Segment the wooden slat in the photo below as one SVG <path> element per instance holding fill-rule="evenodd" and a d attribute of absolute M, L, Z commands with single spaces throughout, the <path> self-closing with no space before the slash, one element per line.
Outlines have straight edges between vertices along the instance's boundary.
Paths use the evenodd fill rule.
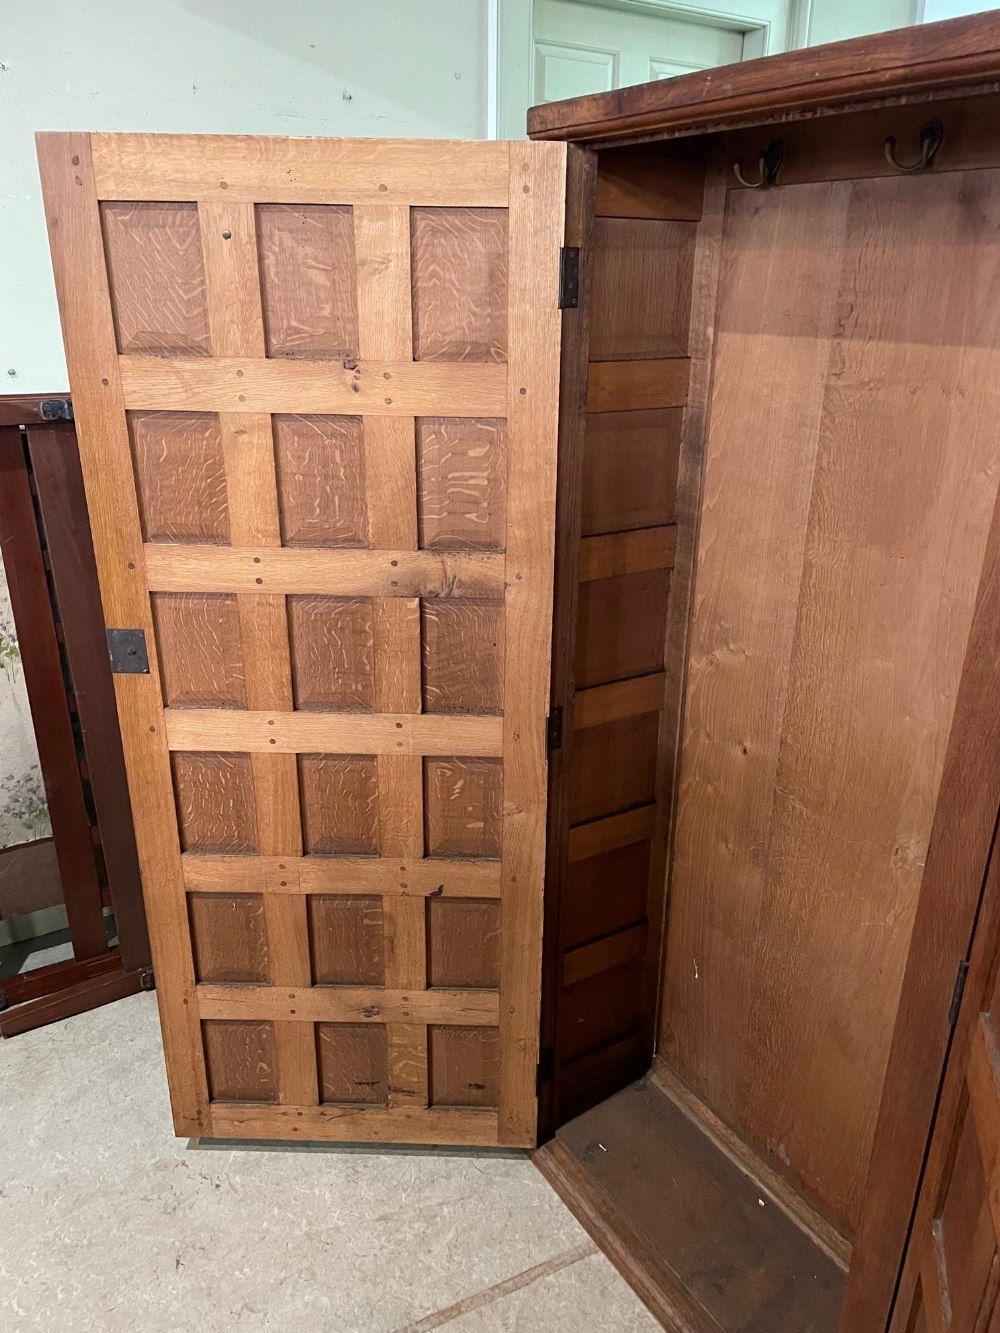
<path fill-rule="evenodd" d="M 145 577 L 141 529 L 134 486 L 131 449 L 124 408 L 89 137 L 84 134 L 45 135 L 38 143 L 46 212 L 64 339 L 70 364 L 76 422 L 106 623 L 112 626 L 140 627 L 153 642 L 153 625 Z M 161 687 L 158 666 L 152 654 L 149 675 L 116 675 L 114 679 L 157 984 L 157 991 L 175 1131 L 180 1136 L 206 1133 L 208 1092 L 194 992 L 195 981 L 186 902 L 183 888 L 169 760 L 161 718 Z"/>
<path fill-rule="evenodd" d="M 578 565 L 583 517 L 586 510 L 587 422 L 584 409 L 591 300 L 593 218 L 597 162 L 596 155 L 570 146 L 567 159 L 566 244 L 581 249 L 579 307 L 564 312 L 561 334 L 560 404 L 556 514 L 551 697 L 553 705 L 566 708 L 573 696 L 575 643 L 579 596 Z M 569 777 L 572 771 L 573 730 L 549 756 L 540 1047 L 557 1049 L 563 942 L 561 935 L 562 906 L 569 874 L 566 850 L 569 831 Z M 556 1077 L 539 1080 L 539 1139 L 545 1141 L 563 1118 L 561 1061 L 556 1056 Z"/>
<path fill-rule="evenodd" d="M 658 710 L 662 707 L 664 696 L 665 672 L 656 673 L 579 691 L 575 696 L 573 708 L 573 728 L 580 730 Z"/>
<path fill-rule="evenodd" d="M 1000 144 L 991 130 L 1000 109 L 996 95 L 936 100 L 932 111 L 925 102 L 876 106 L 852 116 L 850 134 L 844 134 L 844 121 L 839 118 L 813 119 L 783 126 L 781 133 L 784 151 L 781 173 L 781 187 L 817 181 L 852 180 L 894 175 L 895 171 L 883 154 L 870 151 L 873 144 L 883 145 L 888 137 L 894 137 L 901 150 L 907 143 L 919 147 L 921 129 L 933 115 L 946 126 L 947 136 L 934 158 L 933 172 L 993 169 L 1000 165 Z M 735 133 L 727 142 L 731 161 L 756 162 L 762 145 L 759 127 Z M 727 188 L 738 190 L 744 188 L 731 171 L 727 172 Z"/>
<path fill-rule="evenodd" d="M 354 239 L 357 274 L 357 294 L 360 354 L 364 358 L 391 361 L 406 361 L 412 359 L 412 303 L 410 261 L 410 207 L 413 201 L 409 199 L 405 203 L 356 206 L 353 211 Z"/>
<path fill-rule="evenodd" d="M 599 153 L 595 212 L 598 217 L 618 217 L 697 221 L 701 219 L 704 187 L 704 163 L 699 153 L 684 157 L 663 155 L 660 144 L 652 148 L 609 150 Z"/>
<path fill-rule="evenodd" d="M 379 1023 L 420 1023 L 495 1026 L 499 1020 L 499 998 L 497 992 L 485 990 L 434 989 L 420 992 L 344 986 L 325 986 L 302 988 L 243 985 L 198 985 L 197 990 L 198 1012 L 203 1019 L 268 1021 Z"/>
<path fill-rule="evenodd" d="M 119 358 L 126 408 L 140 410 L 162 410 L 353 414 L 366 413 L 383 416 L 445 415 L 462 416 L 499 416 L 506 412 L 507 370 L 506 365 L 392 361 L 324 362 L 321 375 L 315 361 L 286 359 L 168 357 L 128 355 Z"/>
<path fill-rule="evenodd" d="M 503 720 L 496 716 L 409 715 L 311 712 L 271 713 L 219 709 L 165 710 L 168 747 L 172 750 L 214 750 L 269 753 L 300 753 L 498 756 L 502 754 Z"/>
<path fill-rule="evenodd" d="M 361 356 L 406 361 L 413 353 L 409 207 L 359 207 L 353 212 L 358 273 L 359 348 Z M 372 416 L 365 419 L 365 452 L 369 535 L 374 546 L 415 551 L 418 542 L 415 422 L 410 418 Z M 420 604 L 417 600 L 383 598 L 374 603 L 375 707 L 382 712 L 419 714 L 422 705 Z M 424 853 L 422 761 L 418 755 L 380 754 L 377 761 L 382 856 L 419 860 Z M 385 987 L 423 991 L 427 984 L 424 898 L 397 896 L 383 900 L 385 943 Z M 428 1100 L 428 1048 L 426 1027 L 414 1022 L 388 1025 L 388 1107 L 409 1105 L 426 1108 Z"/>
<path fill-rule="evenodd" d="M 226 412 L 220 415 L 219 421 L 223 452 L 230 539 L 234 547 L 279 547 L 281 542 L 275 479 L 274 447 L 270 417 L 265 413 Z"/>
<path fill-rule="evenodd" d="M 199 151 L 192 154 L 190 136 L 163 134 L 97 134 L 92 136 L 97 196 L 102 199 L 197 200 L 216 198 L 246 202 L 376 204 L 507 206 L 507 143 L 501 142 L 271 138 L 223 135 L 198 137 Z"/>
<path fill-rule="evenodd" d="M 493 554 L 457 554 L 407 550 L 323 549 L 193 546 L 151 543 L 144 548 L 150 590 L 172 592 L 261 592 L 339 596 L 460 597 L 486 597 L 502 595 L 504 580 L 504 556 Z"/>
<path fill-rule="evenodd" d="M 312 980 L 306 898 L 286 895 L 269 895 L 264 898 L 264 906 L 271 985 L 278 988 L 310 986 Z M 279 1102 L 288 1105 L 315 1105 L 318 1100 L 318 1078 L 315 1034 L 311 1026 L 290 1021 L 275 1021 L 273 1027 L 276 1047 Z"/>
<path fill-rule="evenodd" d="M 581 543 L 579 577 L 582 582 L 673 567 L 676 543 L 676 528 L 673 524 L 660 527 L 585 537 Z"/>
<path fill-rule="evenodd" d="M 656 808 L 652 804 L 640 808 L 571 828 L 569 839 L 569 862 L 574 863 L 622 847 L 651 838 L 654 832 Z"/>
<path fill-rule="evenodd" d="M 677 530 L 675 565 L 670 577 L 663 659 L 665 681 L 658 741 L 656 800 L 657 815 L 649 861 L 647 912 L 651 929 L 644 977 L 642 1002 L 649 1042 L 655 1050 L 665 1048 L 657 1033 L 664 1016 L 661 1009 L 662 964 L 668 907 L 668 881 L 679 796 L 678 776 L 687 674 L 689 667 L 688 641 L 693 617 L 693 596 L 710 400 L 726 200 L 726 178 L 731 168 L 722 145 L 716 144 L 706 155 L 702 221 L 698 227 L 692 273 L 691 326 L 688 348 L 691 360 L 687 399 L 682 416 L 672 504 Z"/>
<path fill-rule="evenodd" d="M 382 598 L 376 600 L 374 606 L 374 652 L 375 708 L 382 713 L 399 713 L 418 714 L 421 710 L 421 628 L 419 599 Z"/>
<path fill-rule="evenodd" d="M 186 853 L 182 858 L 185 886 L 191 892 L 229 894 L 243 892 L 278 894 L 371 894 L 386 896 L 496 898 L 500 893 L 500 862 L 484 860 L 411 859 L 388 856 L 362 858 L 310 856 L 293 858 L 274 856 L 214 856 Z"/>
<path fill-rule="evenodd" d="M 644 923 L 568 952 L 564 964 L 564 985 L 570 986 L 611 968 L 641 958 L 645 952 L 649 929 Z"/>
<path fill-rule="evenodd" d="M 216 357 L 264 357 L 265 342 L 254 206 L 218 197 L 200 201 L 198 212 L 206 279 L 207 306 L 213 353 Z M 278 548 L 281 542 L 272 425 L 268 414 L 222 413 L 221 418 L 230 540 L 239 546 L 261 544 Z M 287 711 L 293 707 L 288 623 L 284 596 L 246 593 L 237 599 L 247 708 Z M 251 756 L 258 850 L 265 855 L 299 857 L 302 852 L 302 829 L 297 766 L 294 754 L 260 753 Z M 272 895 L 264 903 L 270 983 L 275 986 L 308 986 L 313 983 L 306 899 Z M 291 1021 L 273 1023 L 279 1101 L 283 1104 L 310 1105 L 318 1102 L 317 1054 L 314 1033 Z"/>
<path fill-rule="evenodd" d="M 400 1108 L 330 1106 L 282 1107 L 259 1104 L 217 1103 L 211 1108 L 211 1135 L 217 1138 L 252 1139 L 299 1139 L 303 1141 L 373 1142 L 413 1144 L 495 1145 L 497 1141 L 498 1113 L 487 1110 Z"/>
<path fill-rule="evenodd" d="M 246 595 L 238 598 L 238 608 L 243 669 L 247 706 L 252 710 L 288 711 L 292 706 L 290 657 L 284 597 L 279 595 Z"/>
<path fill-rule="evenodd" d="M 412 359 L 413 348 L 410 261 L 410 211 L 408 206 L 357 206 L 353 213 L 357 283 L 360 358 L 404 363 Z M 417 545 L 417 506 L 414 420 L 410 417 L 367 416 L 364 425 L 369 534 L 374 547 L 389 549 L 415 549 Z"/>
<path fill-rule="evenodd" d="M 559 418 L 560 328 L 555 271 L 550 261 L 562 243 L 565 220 L 566 148 L 547 145 L 545 153 L 516 142 L 510 145 L 509 274 L 509 394 L 507 406 L 507 509 L 503 750 L 504 757 L 503 878 L 501 948 L 500 1143 L 534 1145 L 537 1121 L 536 1072 L 539 1024 L 547 766 L 545 731 L 550 669 L 556 464 Z"/>
<path fill-rule="evenodd" d="M 415 429 L 413 417 L 392 417 L 368 415 L 364 422 L 366 480 L 369 534 L 373 546 L 386 550 L 415 550 L 417 546 L 417 505 Z"/>
<path fill-rule="evenodd" d="M 264 358 L 265 348 L 254 205 L 217 192 L 214 197 L 199 198 L 198 215 L 213 357 Z"/>
<path fill-rule="evenodd" d="M 678 407 L 684 406 L 687 398 L 690 363 L 686 356 L 662 359 L 592 362 L 588 369 L 587 392 L 587 411 L 593 413 Z"/>

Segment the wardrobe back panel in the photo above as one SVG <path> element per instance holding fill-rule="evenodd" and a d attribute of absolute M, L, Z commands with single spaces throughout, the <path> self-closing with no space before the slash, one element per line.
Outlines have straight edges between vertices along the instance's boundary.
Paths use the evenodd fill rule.
<path fill-rule="evenodd" d="M 995 315 L 1000 293 L 1000 172 L 967 171 L 792 185 L 769 191 L 732 190 L 727 204 L 671 887 L 661 1045 L 662 1053 L 719 1114 L 785 1171 L 849 1234 L 856 1225 L 909 937 L 1000 465 L 1000 332 Z"/>

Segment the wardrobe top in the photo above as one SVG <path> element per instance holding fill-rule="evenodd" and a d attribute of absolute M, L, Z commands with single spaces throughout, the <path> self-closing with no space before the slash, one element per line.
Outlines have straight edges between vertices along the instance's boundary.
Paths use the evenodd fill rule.
<path fill-rule="evenodd" d="M 762 123 L 774 123 L 833 114 L 879 104 L 929 100 L 945 95 L 996 91 L 1000 83 L 1000 11 L 986 13 L 808 48 L 659 81 L 537 106 L 529 109 L 527 122 L 529 137 L 590 143 L 676 137 Z"/>

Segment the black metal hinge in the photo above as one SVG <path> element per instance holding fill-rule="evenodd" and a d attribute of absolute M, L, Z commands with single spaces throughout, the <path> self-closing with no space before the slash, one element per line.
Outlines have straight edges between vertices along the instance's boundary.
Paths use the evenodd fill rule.
<path fill-rule="evenodd" d="M 547 718 L 547 748 L 549 752 L 561 748 L 563 736 L 563 706 L 555 706 Z"/>
<path fill-rule="evenodd" d="M 44 422 L 54 421 L 73 421 L 74 417 L 71 399 L 67 398 L 49 398 L 40 400 L 39 407 L 39 415 Z"/>
<path fill-rule="evenodd" d="M 559 273 L 559 286 L 558 309 L 577 309 L 579 302 L 579 274 L 580 248 L 565 246 L 560 248 Z"/>
<path fill-rule="evenodd" d="M 957 1021 L 969 968 L 969 960 L 962 959 L 959 964 L 948 1016 L 948 1022 L 949 1028 L 953 1028 Z"/>
<path fill-rule="evenodd" d="M 111 669 L 114 674 L 149 674 L 149 664 L 144 631 L 140 629 L 108 628 L 107 639 Z"/>
<path fill-rule="evenodd" d="M 540 1091 L 543 1084 L 553 1081 L 555 1070 L 555 1052 L 552 1046 L 540 1049 L 538 1062 L 536 1068 L 536 1091 Z"/>

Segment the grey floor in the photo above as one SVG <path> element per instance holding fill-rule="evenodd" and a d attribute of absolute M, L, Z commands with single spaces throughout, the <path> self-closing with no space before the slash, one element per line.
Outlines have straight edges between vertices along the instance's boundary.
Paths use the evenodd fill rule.
<path fill-rule="evenodd" d="M 452 1333 L 540 1329 L 552 1333 L 654 1333 L 659 1327 L 530 1163 L 521 1156 L 332 1149 L 316 1151 L 194 1147 L 172 1137 L 158 1038 L 155 997 L 143 994 L 0 1044 L 0 1327 L 7 1333 L 131 1332 L 412 1333 L 444 1327 Z"/>

